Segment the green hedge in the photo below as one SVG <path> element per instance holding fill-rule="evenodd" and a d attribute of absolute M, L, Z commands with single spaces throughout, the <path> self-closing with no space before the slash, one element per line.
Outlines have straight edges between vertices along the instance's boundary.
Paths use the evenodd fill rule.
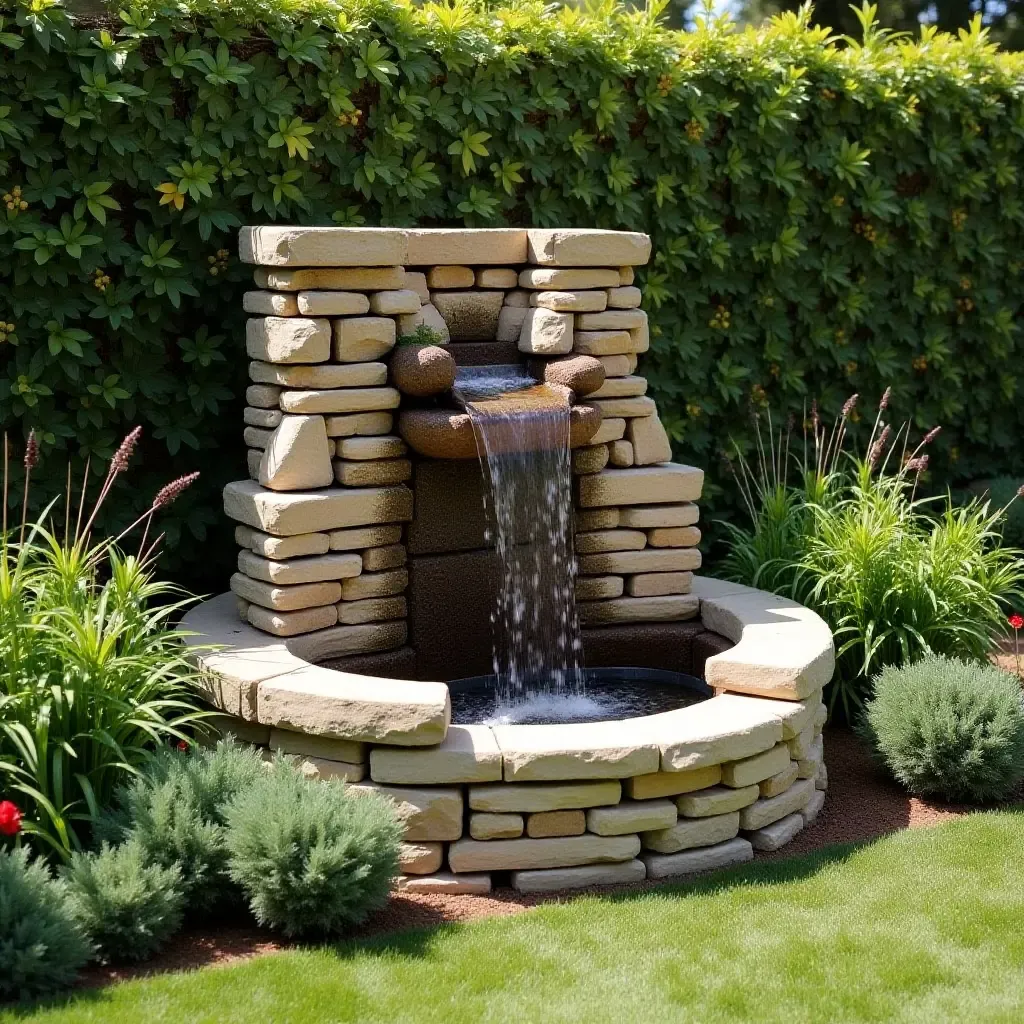
<path fill-rule="evenodd" d="M 709 468 L 708 494 L 720 513 L 732 507 L 720 453 L 730 433 L 747 434 L 748 412 L 769 407 L 800 417 L 812 397 L 832 412 L 852 390 L 873 397 L 892 384 L 896 412 L 946 428 L 933 456 L 933 481 L 1019 470 L 1024 407 L 1017 389 L 1024 257 L 1024 57 L 996 53 L 979 32 L 894 44 L 869 25 L 865 44 L 838 49 L 793 14 L 745 34 L 719 22 L 684 35 L 661 28 L 652 14 L 613 7 L 547 9 L 537 0 L 409 6 L 386 0 L 267 5 L 219 3 L 131 6 L 109 23 L 72 24 L 61 8 L 38 0 L 9 13 L 0 29 L 0 310 L 0 416 L 18 445 L 31 425 L 42 433 L 49 492 L 63 490 L 68 455 L 107 454 L 132 423 L 147 428 L 143 467 L 115 513 L 124 520 L 170 475 L 199 467 L 203 483 L 173 507 L 167 537 L 192 584 L 223 587 L 230 544 L 194 545 L 218 519 L 220 484 L 245 472 L 240 430 L 244 366 L 240 298 L 251 273 L 235 259 L 237 226 L 268 221 L 351 224 L 588 225 L 646 230 L 654 237 L 655 261 L 640 277 L 655 331 L 646 367 L 680 457 Z"/>

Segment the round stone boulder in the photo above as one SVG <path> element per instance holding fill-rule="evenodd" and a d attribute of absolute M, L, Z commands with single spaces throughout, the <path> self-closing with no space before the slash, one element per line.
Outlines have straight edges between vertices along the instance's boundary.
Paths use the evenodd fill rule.
<path fill-rule="evenodd" d="M 531 375 L 536 379 L 547 383 L 564 385 L 578 395 L 585 395 L 598 390 L 604 384 L 606 372 L 604 365 L 595 357 L 584 355 L 571 355 L 566 357 L 547 360 L 539 359 L 530 360 L 528 368 Z"/>
<path fill-rule="evenodd" d="M 390 361 L 391 374 L 394 386 L 404 394 L 417 397 L 427 397 L 447 391 L 453 386 L 456 374 L 456 364 L 451 352 L 437 345 L 420 345 L 404 344 L 396 347 Z"/>

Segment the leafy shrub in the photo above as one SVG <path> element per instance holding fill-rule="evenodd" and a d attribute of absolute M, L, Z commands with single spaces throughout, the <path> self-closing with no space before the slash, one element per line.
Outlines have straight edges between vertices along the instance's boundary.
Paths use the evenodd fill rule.
<path fill-rule="evenodd" d="M 228 855 L 225 842 L 225 811 L 232 798 L 253 786 L 268 770 L 257 750 L 223 739 L 212 749 L 197 748 L 188 754 L 177 751 L 167 752 L 146 767 L 145 771 L 119 794 L 117 811 L 103 823 L 102 833 L 116 842 L 130 837 L 154 864 L 180 871 L 180 885 L 184 893 L 189 916 L 207 916 L 242 901 L 242 895 L 228 872 Z"/>
<path fill-rule="evenodd" d="M 136 525 L 141 528 L 136 554 L 126 554 L 116 545 L 127 538 L 94 539 L 94 522 L 127 464 L 139 435 L 134 430 L 114 455 L 92 510 L 70 493 L 37 524 L 22 523 L 9 529 L 6 514 L 0 536 L 0 779 L 19 800 L 29 841 L 64 858 L 87 842 L 90 825 L 127 777 L 150 758 L 158 742 L 184 738 L 183 728 L 201 717 L 192 691 L 195 670 L 186 661 L 180 636 L 169 624 L 186 602 L 182 591 L 154 579 L 154 546 L 147 535 L 152 518 L 190 482 L 188 476 L 161 489 Z M 39 452 L 31 435 L 24 458 L 28 470 L 21 492 L 23 510 L 28 502 L 30 473 Z"/>
<path fill-rule="evenodd" d="M 226 812 L 231 876 L 244 890 L 258 922 L 283 930 L 286 935 L 337 934 L 385 902 L 392 877 L 397 873 L 401 829 L 388 802 L 371 795 L 352 796 L 338 781 L 311 781 L 294 769 L 270 772 L 236 797 Z"/>
<path fill-rule="evenodd" d="M 1024 586 L 1024 565 L 1019 551 L 1002 546 L 999 528 L 1008 510 L 977 499 L 958 509 L 947 499 L 917 498 L 917 490 L 928 463 L 927 448 L 938 433 L 934 429 L 919 446 L 910 451 L 908 427 L 894 431 L 881 420 L 892 396 L 886 392 L 863 458 L 846 454 L 847 424 L 857 405 L 854 397 L 829 430 L 817 419 L 798 465 L 798 484 L 789 484 L 791 445 L 784 434 L 751 464 L 740 456 L 738 476 L 751 519 L 751 526 L 726 525 L 732 547 L 720 567 L 723 576 L 790 596 L 815 609 L 832 628 L 837 648 L 837 669 L 828 701 L 850 719 L 857 713 L 879 666 L 905 664 L 933 653 L 984 661 L 995 638 L 1005 633 L 1005 616 Z"/>
<path fill-rule="evenodd" d="M 235 230 L 244 223 L 596 226 L 648 231 L 656 257 L 638 276 L 651 317 L 652 344 L 642 366 L 684 460 L 709 468 L 705 497 L 721 516 L 736 505 L 715 454 L 750 406 L 801 415 L 807 393 L 833 414 L 849 389 L 878 393 L 887 381 L 923 422 L 946 423 L 931 469 L 941 484 L 968 466 L 979 476 L 1023 468 L 1024 408 L 1013 385 L 1020 361 L 1024 220 L 1020 198 L 1024 57 L 994 52 L 977 24 L 959 40 L 943 34 L 893 43 L 868 23 L 863 46 L 847 46 L 791 14 L 744 34 L 719 18 L 683 35 L 657 23 L 657 6 L 547 5 L 540 0 L 410 4 L 389 0 L 192 0 L 176 5 L 128 0 L 103 30 L 74 23 L 56 4 L 19 5 L 0 32 L 0 215 L 0 421 L 45 431 L 47 493 L 64 488 L 64 450 L 101 453 L 136 414 L 149 428 L 140 488 L 104 510 L 116 531 L 144 508 L 144 495 L 184 457 L 204 470 L 204 483 L 179 502 L 165 529 L 173 565 L 197 590 L 223 586 L 234 554 L 219 498 L 222 483 L 245 474 L 240 415 L 245 378 L 243 294 L 252 270 L 237 263 Z M 225 539 L 193 555 L 210 530 Z"/>
<path fill-rule="evenodd" d="M 9 851 L 0 850 L 0 1001 L 34 998 L 70 986 L 92 954 L 92 947 L 68 907 L 62 890 L 51 877 L 44 863 L 31 857 L 27 847 Z"/>
<path fill-rule="evenodd" d="M 150 862 L 144 849 L 138 842 L 130 841 L 115 848 L 104 843 L 99 852 L 90 854 L 75 853 L 62 874 L 69 908 L 86 933 L 96 945 L 103 961 L 140 961 L 150 958 L 178 931 L 182 923 L 184 903 L 181 887 L 181 873 L 177 866 L 166 868 Z"/>
<path fill-rule="evenodd" d="M 1018 680 L 994 667 L 940 657 L 927 657 L 908 667 L 883 669 L 875 681 L 875 698 L 868 704 L 865 725 L 878 752 L 895 777 L 914 794 L 975 802 L 999 799 L 1011 794 L 1024 777 L 1024 702 Z"/>

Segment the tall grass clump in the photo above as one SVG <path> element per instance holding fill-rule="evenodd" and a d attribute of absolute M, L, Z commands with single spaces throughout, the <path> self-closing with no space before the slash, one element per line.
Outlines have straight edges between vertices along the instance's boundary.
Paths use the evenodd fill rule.
<path fill-rule="evenodd" d="M 88 505 L 88 469 L 76 501 L 69 478 L 63 501 L 55 499 L 36 522 L 27 521 L 30 480 L 40 452 L 31 433 L 25 451 L 20 523 L 8 525 L 9 445 L 4 438 L 3 521 L 0 536 L 0 794 L 19 805 L 25 839 L 37 849 L 64 860 L 89 842 L 92 822 L 111 801 L 115 790 L 151 758 L 155 749 L 170 741 L 187 742 L 185 728 L 201 716 L 191 688 L 194 676 L 172 622 L 189 600 L 184 592 L 153 577 L 159 540 L 149 537 L 152 520 L 192 482 L 194 475 L 170 483 L 155 496 L 148 511 L 117 538 L 97 538 L 92 531 L 96 518 L 130 460 L 141 431 L 130 432 L 113 457 L 96 498 Z M 127 544 L 138 535 L 130 553 Z"/>
<path fill-rule="evenodd" d="M 1005 631 L 1005 615 L 1024 585 L 1022 553 L 1002 544 L 1001 523 L 1022 489 L 1001 507 L 980 496 L 959 507 L 948 497 L 923 497 L 917 494 L 929 460 L 927 448 L 938 433 L 937 427 L 914 447 L 908 425 L 894 429 L 883 420 L 889 401 L 889 391 L 883 396 L 864 454 L 848 451 L 848 426 L 858 398 L 853 395 L 834 424 L 826 428 L 813 410 L 800 452 L 793 452 L 789 430 L 757 442 L 755 458 L 737 458 L 736 473 L 750 518 L 749 525 L 726 525 L 731 547 L 721 569 L 725 577 L 783 594 L 814 608 L 833 629 L 838 664 L 829 697 L 830 710 L 839 709 L 845 718 L 855 718 L 870 690 L 870 679 L 884 666 L 901 666 L 933 654 L 980 662 L 987 658 L 996 637 Z"/>

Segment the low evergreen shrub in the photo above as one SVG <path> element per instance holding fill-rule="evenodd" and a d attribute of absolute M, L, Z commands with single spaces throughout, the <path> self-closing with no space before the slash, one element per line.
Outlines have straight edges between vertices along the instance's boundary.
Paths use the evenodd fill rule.
<path fill-rule="evenodd" d="M 62 889 L 52 878 L 46 865 L 38 859 L 32 859 L 26 847 L 8 851 L 0 850 L 0 1001 L 35 998 L 71 986 L 94 949 L 71 911 Z"/>
<path fill-rule="evenodd" d="M 391 881 L 398 869 L 398 850 L 402 831 L 388 802 L 373 795 L 352 795 L 340 781 L 310 781 L 294 769 L 269 772 L 237 796 L 226 811 L 231 876 L 244 890 L 256 919 L 291 936 L 340 934 L 386 901 Z"/>
<path fill-rule="evenodd" d="M 62 882 L 72 914 L 97 947 L 100 959 L 105 962 L 149 960 L 179 930 L 183 920 L 184 900 L 181 888 L 181 872 L 177 866 L 166 868 L 150 861 L 144 848 L 135 840 L 116 847 L 104 844 L 97 853 L 73 855 L 70 862 L 62 871 Z"/>
<path fill-rule="evenodd" d="M 981 802 L 1009 797 L 1024 777 L 1024 701 L 1019 683 L 1013 676 L 991 666 L 935 656 L 905 667 L 883 669 L 875 681 L 875 697 L 868 704 L 863 728 L 893 775 L 915 795 L 940 797 L 955 801 Z"/>

